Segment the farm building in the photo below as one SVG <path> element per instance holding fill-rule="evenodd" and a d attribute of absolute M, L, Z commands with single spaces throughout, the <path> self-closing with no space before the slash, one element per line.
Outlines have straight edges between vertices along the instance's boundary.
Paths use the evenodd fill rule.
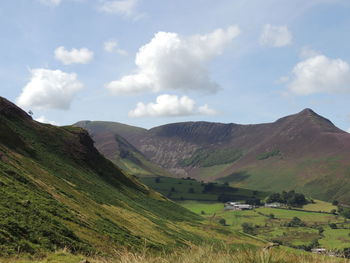
<path fill-rule="evenodd" d="M 225 210 L 249 210 L 253 209 L 253 206 L 248 204 L 243 204 L 239 202 L 227 202 L 224 207 Z"/>
<path fill-rule="evenodd" d="M 317 254 L 326 254 L 326 252 L 327 252 L 325 248 L 315 248 L 311 249 L 311 252 Z"/>
<path fill-rule="evenodd" d="M 266 202 L 265 207 L 272 208 L 277 208 L 281 207 L 281 204 L 276 202 L 274 203 L 267 203 Z"/>

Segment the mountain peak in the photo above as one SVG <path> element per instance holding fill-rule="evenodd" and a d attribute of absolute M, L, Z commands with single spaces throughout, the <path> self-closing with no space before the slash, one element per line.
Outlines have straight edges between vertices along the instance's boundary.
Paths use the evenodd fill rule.
<path fill-rule="evenodd" d="M 316 111 L 314 111 L 310 108 L 305 108 L 305 109 L 298 113 L 298 114 L 303 115 L 301 114 L 306 114 L 311 115 L 309 114 L 314 115 L 318 115 L 318 114 L 314 112 Z"/>

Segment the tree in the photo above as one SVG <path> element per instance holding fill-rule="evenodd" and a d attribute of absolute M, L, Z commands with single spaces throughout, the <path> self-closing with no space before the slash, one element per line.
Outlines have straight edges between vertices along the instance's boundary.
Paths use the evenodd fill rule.
<path fill-rule="evenodd" d="M 317 228 L 320 235 L 324 232 L 324 229 L 320 226 Z"/>
<path fill-rule="evenodd" d="M 334 206 L 338 206 L 339 202 L 337 200 L 333 200 L 332 205 Z"/>
<path fill-rule="evenodd" d="M 302 206 L 308 203 L 308 202 L 303 194 L 297 193 L 293 190 L 292 190 L 288 192 L 284 191 L 280 194 L 281 193 L 274 193 L 272 194 L 268 197 L 266 202 L 270 203 L 277 202 L 286 204 L 289 206 L 298 206 L 296 207 Z"/>
<path fill-rule="evenodd" d="M 248 199 L 247 198 L 246 203 L 254 206 L 260 206 L 261 204 L 261 200 L 259 198 L 253 197 Z"/>
<path fill-rule="evenodd" d="M 176 190 L 173 186 L 171 189 L 171 192 L 176 192 Z"/>
<path fill-rule="evenodd" d="M 338 210 L 342 216 L 344 216 L 346 218 L 350 218 L 350 208 L 341 208 L 341 209 L 339 208 Z"/>
<path fill-rule="evenodd" d="M 301 219 L 297 217 L 293 217 L 293 219 L 286 225 L 289 227 L 295 227 L 304 226 L 306 225 Z"/>
<path fill-rule="evenodd" d="M 255 230 L 254 226 L 250 223 L 246 223 L 246 222 L 241 225 L 243 229 L 243 232 L 251 235 L 255 235 Z"/>
<path fill-rule="evenodd" d="M 222 217 L 219 221 L 220 224 L 224 226 L 226 225 L 226 220 L 223 218 Z"/>
<path fill-rule="evenodd" d="M 268 203 L 281 202 L 283 201 L 280 194 L 278 193 L 274 193 L 269 196 L 268 197 L 266 201 Z"/>
<path fill-rule="evenodd" d="M 330 228 L 335 229 L 337 229 L 337 225 L 335 223 L 331 223 L 329 224 Z"/>
<path fill-rule="evenodd" d="M 270 219 L 275 219 L 275 216 L 272 212 L 269 216 Z"/>
<path fill-rule="evenodd" d="M 159 177 L 155 178 L 155 183 L 160 183 L 161 181 Z"/>
<path fill-rule="evenodd" d="M 195 193 L 194 188 L 193 189 L 192 187 L 188 189 L 188 193 L 194 193 L 194 191 Z"/>

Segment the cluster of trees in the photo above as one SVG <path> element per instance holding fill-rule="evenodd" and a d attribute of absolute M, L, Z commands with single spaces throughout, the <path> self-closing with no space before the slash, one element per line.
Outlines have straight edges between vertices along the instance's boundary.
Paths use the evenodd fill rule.
<path fill-rule="evenodd" d="M 305 222 L 304 222 L 299 218 L 297 217 L 293 217 L 293 219 L 285 225 L 288 227 L 302 227 L 306 226 Z"/>
<path fill-rule="evenodd" d="M 272 203 L 276 202 L 285 204 L 289 206 L 300 207 L 308 203 L 307 199 L 306 198 L 303 194 L 299 193 L 297 193 L 293 190 L 292 190 L 288 192 L 284 191 L 281 193 L 274 193 L 269 196 L 266 201 L 268 203 Z"/>
<path fill-rule="evenodd" d="M 251 223 L 244 222 L 241 226 L 242 226 L 243 232 L 251 235 L 255 235 L 256 234 L 256 230 L 257 226 L 255 226 Z"/>

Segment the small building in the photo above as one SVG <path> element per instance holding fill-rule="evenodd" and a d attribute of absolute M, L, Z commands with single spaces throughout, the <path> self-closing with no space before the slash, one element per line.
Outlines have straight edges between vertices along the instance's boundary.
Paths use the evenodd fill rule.
<path fill-rule="evenodd" d="M 270 208 L 277 208 L 281 207 L 281 203 L 276 202 L 274 203 L 267 203 L 266 202 L 265 207 Z"/>
<path fill-rule="evenodd" d="M 225 206 L 232 206 L 242 204 L 241 202 L 227 202 L 226 201 Z"/>
<path fill-rule="evenodd" d="M 240 202 L 229 202 L 225 203 L 224 209 L 227 210 L 249 210 L 253 209 L 253 206 L 248 204 L 243 204 Z"/>
<path fill-rule="evenodd" d="M 311 252 L 317 254 L 326 254 L 327 252 L 328 251 L 324 248 L 315 248 L 311 249 Z"/>

